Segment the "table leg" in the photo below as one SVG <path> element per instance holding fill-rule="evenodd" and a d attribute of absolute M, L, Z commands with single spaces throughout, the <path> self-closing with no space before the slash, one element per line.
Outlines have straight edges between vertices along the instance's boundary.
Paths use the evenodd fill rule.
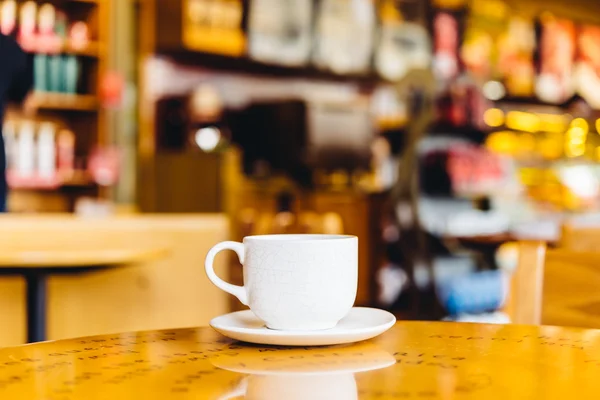
<path fill-rule="evenodd" d="M 27 339 L 28 343 L 46 341 L 46 304 L 47 282 L 47 276 L 43 273 L 30 273 L 25 276 L 27 288 Z"/>

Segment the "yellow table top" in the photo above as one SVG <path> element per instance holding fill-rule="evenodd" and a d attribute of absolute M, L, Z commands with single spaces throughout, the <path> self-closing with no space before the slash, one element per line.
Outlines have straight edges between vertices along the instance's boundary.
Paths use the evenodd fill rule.
<path fill-rule="evenodd" d="M 120 334 L 45 343 L 0 349 L 0 398 L 13 400 L 128 399 L 231 399 L 245 396 L 249 399 L 494 399 L 600 399 L 600 330 L 583 330 L 570 328 L 414 322 L 398 322 L 396 326 L 376 339 L 349 345 L 308 348 L 281 348 L 244 344 L 225 338 L 209 328 Z"/>
<path fill-rule="evenodd" d="M 0 273 L 2 268 L 25 268 L 80 267 L 109 266 L 138 263 L 157 259 L 167 254 L 167 250 L 163 248 L 94 248 L 90 249 L 80 248 L 74 248 L 70 249 L 62 248 L 29 248 L 25 247 L 21 248 L 6 248 L 0 247 Z"/>

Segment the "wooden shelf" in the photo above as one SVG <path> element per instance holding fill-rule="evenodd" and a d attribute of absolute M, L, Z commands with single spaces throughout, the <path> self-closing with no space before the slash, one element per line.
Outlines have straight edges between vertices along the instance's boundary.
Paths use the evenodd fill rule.
<path fill-rule="evenodd" d="M 95 7 L 105 2 L 105 0 L 44 0 L 47 2 L 57 5 L 79 5 L 83 7 Z M 42 0 L 38 0 L 39 3 Z"/>
<path fill-rule="evenodd" d="M 76 187 L 87 188 L 92 186 L 96 186 L 96 182 L 84 171 L 80 171 L 75 173 L 72 177 L 62 182 L 61 187 Z"/>
<path fill-rule="evenodd" d="M 68 54 L 72 55 L 90 57 L 95 58 L 99 57 L 101 50 L 102 45 L 98 42 L 91 42 L 84 48 L 79 48 L 73 47 L 71 43 L 67 42 L 62 51 L 63 54 Z"/>
<path fill-rule="evenodd" d="M 574 95 L 561 103 L 551 103 L 545 102 L 533 96 L 525 97 L 521 97 L 507 96 L 495 102 L 496 104 L 508 106 L 514 106 L 521 109 L 524 107 L 552 109 L 561 110 L 565 110 L 575 106 L 580 102 L 585 102 L 585 99 L 578 95 Z"/>
<path fill-rule="evenodd" d="M 8 103 L 9 118 L 14 119 L 17 124 L 25 120 L 33 122 L 38 130 L 40 124 L 46 122 L 54 124 L 57 130 L 68 129 L 75 134 L 75 150 L 78 158 L 85 162 L 97 146 L 110 143 L 108 126 L 110 121 L 98 95 L 100 91 L 100 81 L 107 72 L 112 53 L 110 35 L 113 17 L 112 6 L 125 0 L 34 0 L 39 5 L 46 2 L 54 5 L 58 11 L 65 14 L 68 25 L 78 21 L 86 23 L 89 30 L 89 39 L 88 43 L 72 41 L 70 37 L 56 38 L 41 35 L 24 39 L 20 37 L 21 46 L 28 51 L 31 64 L 35 64 L 34 57 L 39 55 L 75 57 L 80 65 L 77 72 L 77 93 L 72 94 L 46 91 L 34 91 L 24 104 Z M 82 169 L 68 176 L 59 173 L 55 176 L 43 177 L 33 175 L 25 178 L 14 175 L 14 170 L 6 172 L 10 190 L 10 210 L 16 212 L 73 212 L 77 200 L 84 196 L 89 196 L 97 200 L 108 200 L 111 192 L 97 183 L 86 170 Z M 39 88 L 50 89 L 42 82 L 36 82 Z M 66 69 L 61 69 L 61 73 L 67 73 Z M 55 66 L 48 64 L 47 69 Z"/>
<path fill-rule="evenodd" d="M 466 126 L 456 126 L 441 122 L 431 124 L 427 131 L 430 136 L 449 136 L 455 138 L 459 138 L 476 143 L 483 144 L 489 132 L 485 131 L 472 126 L 464 125 Z"/>
<path fill-rule="evenodd" d="M 95 186 L 95 182 L 91 178 L 86 171 L 76 171 L 71 178 L 62 178 L 58 176 L 50 178 L 41 178 L 37 177 L 27 178 L 21 178 L 10 172 L 7 173 L 7 178 L 8 184 L 11 190 L 47 191 L 57 190 L 63 188 L 89 188 Z"/>
<path fill-rule="evenodd" d="M 95 41 L 89 42 L 89 44 L 83 48 L 79 48 L 72 45 L 71 41 L 67 41 L 58 51 L 52 52 L 47 53 L 42 51 L 32 51 L 31 54 L 46 54 L 50 55 L 59 54 L 65 54 L 78 56 L 83 57 L 95 58 L 99 58 L 100 56 L 102 45 L 101 43 Z"/>
<path fill-rule="evenodd" d="M 94 112 L 99 109 L 99 102 L 96 96 L 90 95 L 71 94 L 55 93 L 39 92 L 34 95 L 37 110 L 38 109 L 43 110 L 60 110 L 73 111 Z"/>
<path fill-rule="evenodd" d="M 373 72 L 362 74 L 338 74 L 327 70 L 323 70 L 311 65 L 299 66 L 289 66 L 265 63 L 257 61 L 245 56 L 238 57 L 215 54 L 197 51 L 181 50 L 159 49 L 159 54 L 166 56 L 183 65 L 200 66 L 215 70 L 267 76 L 291 78 L 302 78 L 322 81 L 345 82 L 356 83 L 370 86 L 388 81 Z"/>
<path fill-rule="evenodd" d="M 104 1 L 105 0 L 62 0 L 65 2 L 78 3 L 97 4 L 98 4 Z"/>

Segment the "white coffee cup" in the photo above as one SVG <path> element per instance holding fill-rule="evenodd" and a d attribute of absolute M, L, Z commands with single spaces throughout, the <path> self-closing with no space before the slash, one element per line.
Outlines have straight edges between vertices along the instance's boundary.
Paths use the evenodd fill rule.
<path fill-rule="evenodd" d="M 358 278 L 358 238 L 350 235 L 259 235 L 245 237 L 243 243 L 227 241 L 217 244 L 208 252 L 205 263 L 205 268 L 209 279 L 219 288 L 235 296 L 271 329 L 282 330 L 320 330 L 333 328 L 353 307 L 356 297 Z M 214 273 L 213 262 L 217 253 L 227 249 L 235 251 L 244 269 L 244 286 L 236 286 L 222 280 Z"/>

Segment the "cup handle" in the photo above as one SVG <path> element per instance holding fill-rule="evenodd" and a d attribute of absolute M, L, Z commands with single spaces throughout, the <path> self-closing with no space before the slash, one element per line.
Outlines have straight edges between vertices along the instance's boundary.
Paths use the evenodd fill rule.
<path fill-rule="evenodd" d="M 217 244 L 209 250 L 205 260 L 205 270 L 208 277 L 213 284 L 222 290 L 237 297 L 242 304 L 246 305 L 248 304 L 246 291 L 245 287 L 231 284 L 224 281 L 216 275 L 213 265 L 215 256 L 221 251 L 226 250 L 232 250 L 237 253 L 240 263 L 244 264 L 244 247 L 243 243 L 231 241 L 226 241 Z"/>

